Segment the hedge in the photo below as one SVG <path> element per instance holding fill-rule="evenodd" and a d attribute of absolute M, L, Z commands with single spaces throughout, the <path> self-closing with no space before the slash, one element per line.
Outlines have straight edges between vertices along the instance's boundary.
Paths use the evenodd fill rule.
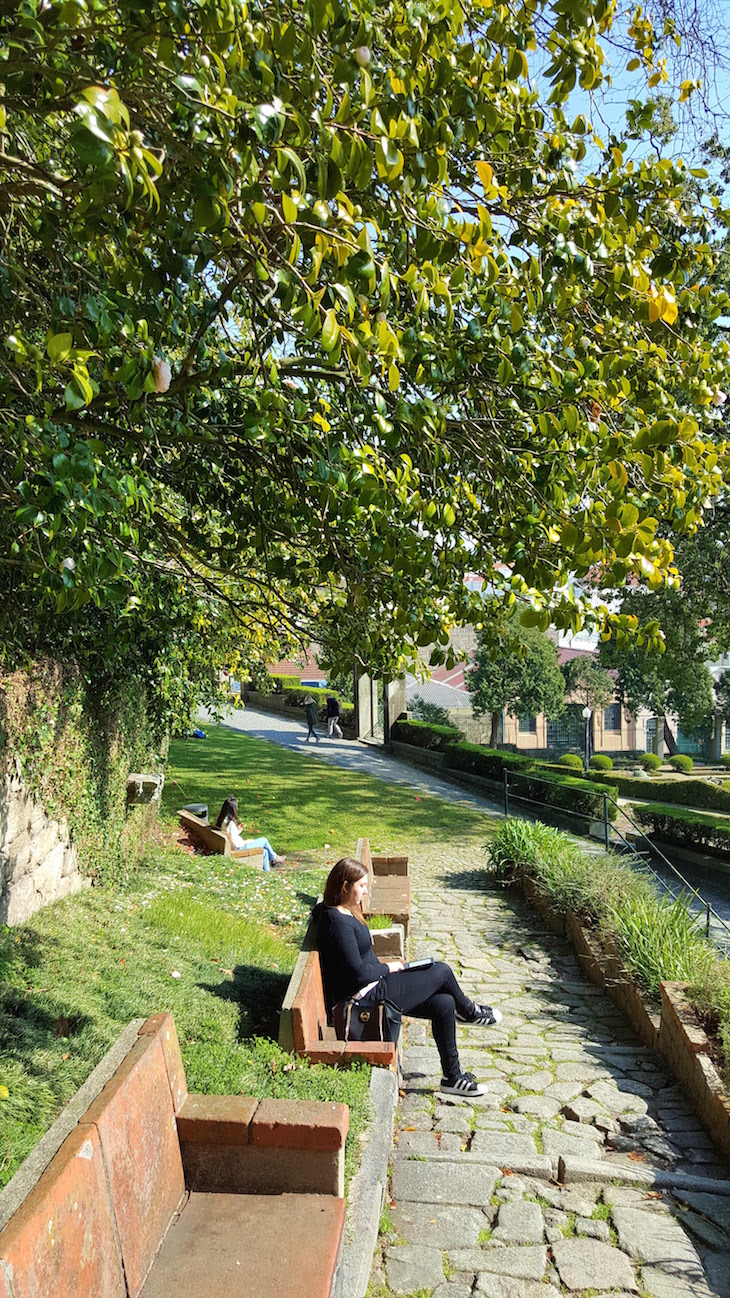
<path fill-rule="evenodd" d="M 598 782 L 616 786 L 620 795 L 627 798 L 635 798 L 699 808 L 726 812 L 730 813 L 730 791 L 723 787 L 719 787 L 701 779 L 674 780 L 651 777 L 645 780 L 620 774 L 615 771 L 609 774 L 593 773 L 593 779 Z"/>
<path fill-rule="evenodd" d="M 684 809 L 670 810 L 658 804 L 649 804 L 636 808 L 634 814 L 639 823 L 664 840 L 728 860 L 730 856 L 730 821 Z"/>
<path fill-rule="evenodd" d="M 578 754 L 567 753 L 558 758 L 558 765 L 566 769 L 583 770 L 584 765 L 583 760 Z"/>
<path fill-rule="evenodd" d="M 608 808 L 609 820 L 615 820 L 618 813 L 616 789 L 599 787 L 592 781 L 575 776 L 533 771 L 518 771 L 509 785 L 509 795 L 519 799 L 523 798 L 535 802 L 547 803 L 551 807 L 583 819 L 594 821 L 602 820 L 604 816 L 604 795 L 609 794 Z"/>
<path fill-rule="evenodd" d="M 413 720 L 397 720 L 390 729 L 393 740 L 420 748 L 443 752 L 448 744 L 453 744 L 461 738 L 461 731 L 454 727 L 433 724 L 413 719 Z"/>
<path fill-rule="evenodd" d="M 542 802 L 557 810 L 594 820 L 602 819 L 604 813 L 604 790 L 587 780 L 568 774 L 565 767 L 554 767 L 551 771 L 547 765 L 538 765 L 529 757 L 468 743 L 450 744 L 446 751 L 448 769 L 463 771 L 496 781 L 503 780 L 505 769 L 513 776 L 508 790 L 513 797 Z M 615 819 L 618 809 L 609 802 L 610 819 Z M 616 790 L 608 788 L 605 792 L 616 796 Z"/>
<path fill-rule="evenodd" d="M 464 742 L 450 744 L 447 750 L 447 766 L 451 769 L 463 771 L 497 781 L 502 781 L 505 768 L 511 771 L 522 769 L 531 769 L 534 765 L 533 759 L 503 750 L 496 750 L 481 745 Z"/>
<path fill-rule="evenodd" d="M 612 771 L 614 766 L 612 758 L 607 755 L 599 754 L 594 754 L 589 761 L 589 766 L 591 770 L 602 771 Z"/>

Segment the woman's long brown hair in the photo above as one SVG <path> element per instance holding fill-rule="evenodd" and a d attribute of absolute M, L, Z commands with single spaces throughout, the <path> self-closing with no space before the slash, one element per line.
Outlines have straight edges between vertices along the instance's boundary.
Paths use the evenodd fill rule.
<path fill-rule="evenodd" d="M 357 919 L 366 925 L 366 921 L 361 906 L 350 907 L 346 899 L 354 883 L 367 877 L 368 872 L 361 863 L 353 858 L 341 858 L 335 865 L 326 880 L 323 897 L 324 905 L 328 907 L 335 907 L 341 905 L 347 905 Z"/>

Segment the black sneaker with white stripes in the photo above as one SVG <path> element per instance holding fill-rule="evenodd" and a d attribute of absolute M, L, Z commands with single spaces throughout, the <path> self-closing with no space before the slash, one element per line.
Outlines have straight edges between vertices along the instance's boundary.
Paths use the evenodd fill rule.
<path fill-rule="evenodd" d="M 457 1013 L 457 1017 L 460 1022 L 470 1025 L 490 1026 L 498 1024 L 502 1019 L 502 1015 L 500 1011 L 489 1006 L 476 1004 L 474 1008 L 474 1012 L 470 1018 Z"/>
<path fill-rule="evenodd" d="M 478 1083 L 474 1075 L 468 1072 L 463 1072 L 453 1079 L 441 1078 L 440 1089 L 442 1093 L 469 1098 L 484 1095 L 488 1092 L 486 1085 Z"/>

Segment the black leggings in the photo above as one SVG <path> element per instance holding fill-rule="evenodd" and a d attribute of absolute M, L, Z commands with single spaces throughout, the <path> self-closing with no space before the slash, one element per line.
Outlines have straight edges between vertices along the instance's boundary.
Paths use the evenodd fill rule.
<path fill-rule="evenodd" d="M 467 1018 L 473 1014 L 475 1006 L 460 987 L 450 966 L 436 961 L 430 968 L 388 972 L 383 979 L 387 998 L 405 1015 L 430 1020 L 434 1037 L 440 1056 L 444 1077 L 452 1081 L 461 1072 L 456 1042 L 456 1011 Z"/>

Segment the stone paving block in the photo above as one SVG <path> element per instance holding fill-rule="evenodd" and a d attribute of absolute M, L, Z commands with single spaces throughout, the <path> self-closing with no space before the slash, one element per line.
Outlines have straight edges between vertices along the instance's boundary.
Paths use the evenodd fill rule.
<path fill-rule="evenodd" d="M 438 1287 L 433 1293 L 433 1298 L 472 1298 L 474 1282 L 475 1277 L 469 1273 L 464 1275 L 453 1277 Z"/>
<path fill-rule="evenodd" d="M 490 1225 L 490 1215 L 477 1208 L 464 1205 L 455 1206 L 440 1204 L 398 1202 L 390 1211 L 397 1236 L 409 1245 L 429 1245 L 444 1250 L 477 1246 L 480 1232 Z M 491 1213 L 497 1215 L 493 1207 Z"/>
<path fill-rule="evenodd" d="M 480 1276 L 484 1273 L 496 1274 L 512 1279 L 542 1280 L 547 1263 L 547 1248 L 542 1245 L 485 1247 L 481 1250 L 457 1250 L 448 1252 L 448 1262 L 455 1270 L 476 1271 Z"/>
<path fill-rule="evenodd" d="M 445 1114 L 437 1119 L 435 1125 L 438 1132 L 448 1132 L 469 1135 L 472 1129 L 469 1117 L 462 1111 L 454 1110 Z"/>
<path fill-rule="evenodd" d="M 599 1186 L 581 1186 L 580 1189 L 565 1189 L 562 1193 L 562 1204 L 564 1211 L 586 1217 L 591 1217 L 599 1192 Z"/>
<path fill-rule="evenodd" d="M 644 1210 L 630 1207 L 612 1206 L 611 1211 L 612 1220 L 617 1231 L 621 1248 L 640 1264 L 654 1265 L 681 1278 L 702 1275 L 702 1267 L 696 1250 L 679 1223 L 671 1214 L 650 1216 Z"/>
<path fill-rule="evenodd" d="M 548 1119 L 555 1116 L 560 1110 L 560 1102 L 550 1097 L 538 1095 L 528 1095 L 526 1096 L 519 1096 L 509 1102 L 510 1109 L 518 1114 L 533 1115 L 542 1119 Z"/>
<path fill-rule="evenodd" d="M 480 1164 L 467 1164 L 463 1162 L 423 1162 L 398 1158 L 393 1161 L 392 1196 L 396 1202 L 402 1201 L 427 1203 L 466 1204 L 480 1207 L 489 1204 L 499 1175 L 497 1167 Z"/>
<path fill-rule="evenodd" d="M 726 1253 L 719 1254 L 707 1253 L 702 1257 L 707 1281 L 713 1293 L 718 1298 L 730 1298 L 730 1254 Z"/>
<path fill-rule="evenodd" d="M 646 1114 L 648 1107 L 645 1098 L 633 1089 L 625 1089 L 605 1081 L 599 1081 L 588 1087 L 588 1094 L 607 1109 L 610 1114 L 615 1115 L 631 1112 L 642 1114 Z M 637 1083 L 626 1084 L 635 1087 Z"/>
<path fill-rule="evenodd" d="M 559 1157 L 587 1157 L 595 1159 L 603 1158 L 604 1152 L 602 1146 L 595 1141 L 589 1141 L 583 1138 L 545 1127 L 542 1134 L 543 1152 L 554 1161 Z"/>
<path fill-rule="evenodd" d="M 536 1093 L 542 1092 L 546 1087 L 554 1082 L 555 1078 L 553 1072 L 545 1069 L 540 1071 L 524 1073 L 520 1072 L 513 1074 L 512 1081 L 517 1085 L 525 1092 Z"/>
<path fill-rule="evenodd" d="M 692 1211 L 682 1211 L 679 1219 L 683 1229 L 690 1232 L 700 1243 L 717 1252 L 730 1252 L 730 1236 L 707 1219 Z"/>
<path fill-rule="evenodd" d="M 505 1276 L 481 1273 L 477 1278 L 477 1284 L 473 1292 L 477 1298 L 550 1298 L 553 1292 L 550 1287 L 539 1281 L 509 1278 Z"/>
<path fill-rule="evenodd" d="M 646 1265 L 642 1270 L 642 1285 L 645 1292 L 652 1298 L 716 1298 L 716 1294 L 708 1288 L 702 1270 L 689 1275 L 685 1275 Z"/>
<path fill-rule="evenodd" d="M 608 1078 L 610 1074 L 606 1068 L 599 1064 L 594 1064 L 587 1062 L 570 1062 L 556 1064 L 556 1080 L 567 1082 L 580 1082 L 586 1085 Z"/>
<path fill-rule="evenodd" d="M 385 1249 L 385 1266 L 389 1288 L 396 1294 L 411 1294 L 416 1290 L 422 1288 L 432 1288 L 444 1281 L 443 1254 L 438 1248 L 421 1246 L 396 1245 Z"/>
<path fill-rule="evenodd" d="M 445 1132 L 439 1135 L 439 1149 L 442 1154 L 459 1154 L 467 1151 L 468 1139 L 465 1135 L 451 1132 Z"/>
<path fill-rule="evenodd" d="M 470 1151 L 487 1157 L 500 1167 L 510 1167 L 536 1161 L 539 1157 L 536 1144 L 531 1136 L 510 1132 L 501 1133 L 476 1130 Z"/>
<path fill-rule="evenodd" d="M 544 1224 L 542 1212 L 538 1204 L 530 1201 L 522 1201 L 514 1203 L 505 1203 L 499 1209 L 496 1226 L 493 1231 L 492 1239 L 501 1241 L 507 1244 L 542 1244 Z"/>
<path fill-rule="evenodd" d="M 439 1152 L 439 1142 L 434 1131 L 423 1131 L 409 1132 L 401 1130 L 397 1137 L 396 1147 L 400 1153 L 426 1156 Z"/>
<path fill-rule="evenodd" d="M 603 1187 L 601 1194 L 603 1202 L 609 1206 L 634 1207 L 647 1211 L 669 1213 L 669 1208 L 663 1198 L 647 1198 L 648 1191 L 644 1189 L 638 1189 L 621 1185 L 617 1186 L 611 1184 Z"/>
<path fill-rule="evenodd" d="M 571 1136 L 588 1143 L 603 1144 L 604 1138 L 603 1133 L 598 1130 L 595 1126 L 590 1124 L 577 1122 L 569 1119 L 564 1119 L 562 1123 L 558 1128 L 567 1136 Z"/>
<path fill-rule="evenodd" d="M 708 1193 L 698 1192 L 681 1192 L 681 1200 L 686 1202 L 697 1212 L 708 1218 L 722 1229 L 730 1233 L 730 1197 Z"/>
<path fill-rule="evenodd" d="M 577 1123 L 586 1124 L 595 1124 L 596 1117 L 605 1117 L 609 1116 L 606 1109 L 596 1101 L 584 1096 L 580 1096 L 567 1102 L 563 1107 L 563 1113 L 567 1120 Z"/>
<path fill-rule="evenodd" d="M 632 1292 L 638 1292 L 638 1286 L 631 1263 L 624 1253 L 612 1246 L 596 1240 L 572 1238 L 560 1241 L 553 1246 L 553 1256 L 561 1282 L 571 1290 L 610 1288 L 620 1288 Z"/>
<path fill-rule="evenodd" d="M 610 1229 L 608 1223 L 602 1220 L 593 1220 L 590 1218 L 580 1216 L 576 1218 L 575 1227 L 576 1236 L 600 1240 L 609 1244 L 610 1241 Z"/>
<path fill-rule="evenodd" d="M 572 1081 L 570 1082 L 562 1081 L 556 1082 L 545 1088 L 544 1094 L 548 1096 L 556 1099 L 562 1104 L 572 1100 L 583 1092 L 583 1083 Z"/>

